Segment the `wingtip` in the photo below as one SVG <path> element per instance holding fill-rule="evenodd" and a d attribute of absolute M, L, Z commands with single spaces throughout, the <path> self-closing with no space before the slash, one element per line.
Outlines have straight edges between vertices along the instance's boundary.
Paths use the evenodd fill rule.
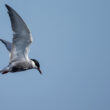
<path fill-rule="evenodd" d="M 0 41 L 2 41 L 4 40 L 0 38 Z"/>
<path fill-rule="evenodd" d="M 5 5 L 6 7 L 10 7 L 6 4 Z"/>
<path fill-rule="evenodd" d="M 8 10 L 12 8 L 8 5 L 6 4 L 5 4 L 5 6 Z"/>

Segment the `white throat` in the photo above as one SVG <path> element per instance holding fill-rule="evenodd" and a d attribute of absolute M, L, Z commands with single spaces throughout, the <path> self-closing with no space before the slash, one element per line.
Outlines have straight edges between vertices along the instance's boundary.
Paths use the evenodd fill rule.
<path fill-rule="evenodd" d="M 34 61 L 31 60 L 32 67 L 35 68 L 36 68 L 36 66 L 34 62 Z"/>

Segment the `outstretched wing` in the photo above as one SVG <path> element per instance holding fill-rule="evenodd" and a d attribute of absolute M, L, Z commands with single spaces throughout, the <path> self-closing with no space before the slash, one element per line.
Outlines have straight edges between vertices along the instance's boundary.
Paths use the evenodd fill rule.
<path fill-rule="evenodd" d="M 1 39 L 0 40 L 6 47 L 9 52 L 11 52 L 12 44 L 11 42 Z"/>
<path fill-rule="evenodd" d="M 22 18 L 18 15 L 16 11 L 9 6 L 7 5 L 5 5 L 8 10 L 8 13 L 10 18 L 12 29 L 14 34 L 13 35 L 13 40 L 11 52 L 10 62 L 12 62 L 14 60 L 19 60 L 17 59 L 22 60 L 29 60 L 28 56 L 29 46 L 32 42 L 32 37 L 30 32 L 28 28 Z"/>

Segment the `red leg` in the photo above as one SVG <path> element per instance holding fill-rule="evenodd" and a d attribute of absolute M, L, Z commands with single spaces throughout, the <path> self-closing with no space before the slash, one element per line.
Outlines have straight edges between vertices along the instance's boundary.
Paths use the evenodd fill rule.
<path fill-rule="evenodd" d="M 6 74 L 10 71 L 5 71 L 1 74 Z"/>

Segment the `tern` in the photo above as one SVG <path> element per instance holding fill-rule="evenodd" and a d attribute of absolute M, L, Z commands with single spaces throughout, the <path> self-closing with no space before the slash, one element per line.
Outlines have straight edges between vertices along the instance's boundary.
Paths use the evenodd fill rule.
<path fill-rule="evenodd" d="M 0 40 L 6 47 L 10 54 L 10 61 L 8 65 L 9 66 L 7 66 L 1 70 L 0 69 L 0 73 L 5 74 L 9 72 L 13 73 L 14 72 L 18 72 L 27 70 L 32 69 L 37 69 L 40 73 L 40 74 L 42 73 L 40 69 L 40 65 L 38 61 L 34 59 L 29 59 L 29 56 L 28 58 L 30 44 L 32 43 L 32 35 L 29 29 L 23 20 L 15 10 L 9 6 L 10 5 L 5 4 L 6 8 L 7 8 L 9 17 L 11 22 L 12 32 L 13 30 L 13 36 L 12 43 L 8 41 L 1 39 Z"/>

